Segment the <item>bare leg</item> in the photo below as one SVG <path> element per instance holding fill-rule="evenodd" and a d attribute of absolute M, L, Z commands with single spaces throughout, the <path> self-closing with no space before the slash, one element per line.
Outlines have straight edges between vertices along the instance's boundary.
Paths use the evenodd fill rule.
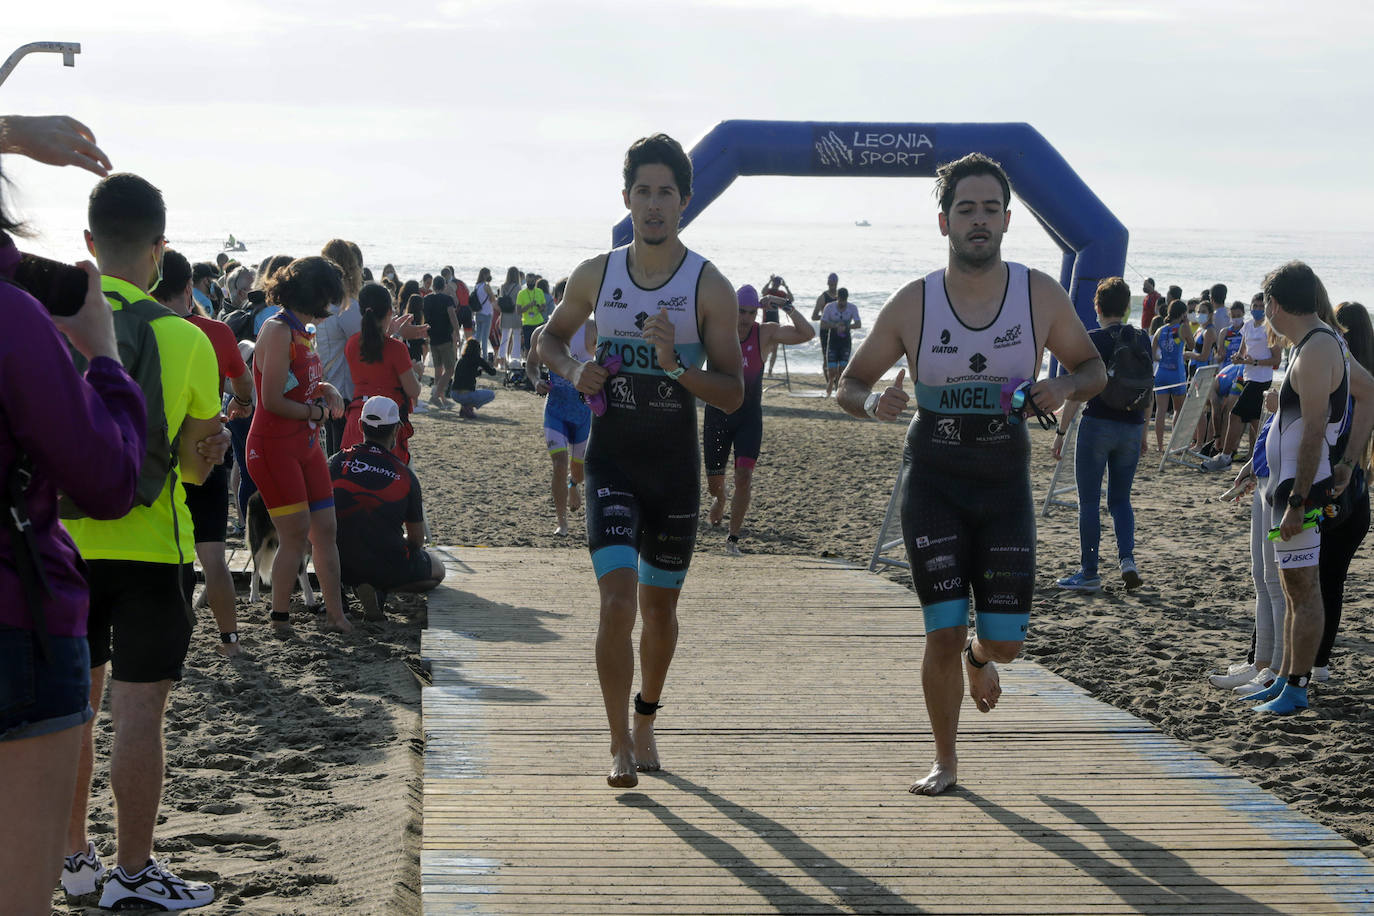
<path fill-rule="evenodd" d="M 1156 398 L 1156 405 L 1154 429 L 1157 447 L 1157 451 L 1162 452 L 1164 447 L 1164 429 L 1168 411 L 1169 398 L 1167 393 L 1157 393 Z"/>
<path fill-rule="evenodd" d="M 708 521 L 714 527 L 719 526 L 723 518 L 725 501 L 724 484 L 724 474 L 712 474 L 707 477 L 708 490 L 713 499 L 712 503 L 708 511 Z"/>
<path fill-rule="evenodd" d="M 640 611 L 643 623 L 640 640 L 641 697 L 647 703 L 658 703 L 675 650 L 679 631 L 676 609 L 681 590 L 644 585 L 639 585 Z M 656 771 L 661 769 L 654 736 L 654 716 L 645 716 L 635 713 L 634 740 L 638 769 L 644 771 Z"/>
<path fill-rule="evenodd" d="M 752 466 L 746 467 L 737 464 L 735 470 L 735 488 L 731 502 L 731 509 L 730 534 L 738 537 L 751 500 Z"/>
<path fill-rule="evenodd" d="M 312 545 L 312 557 L 326 609 L 326 622 L 322 627 L 327 630 L 342 633 L 352 632 L 352 627 L 345 615 L 340 582 L 340 561 L 337 547 L 336 520 L 334 510 L 332 506 L 310 513 L 309 534 Z M 276 566 L 273 573 L 275 591 Z"/>
<path fill-rule="evenodd" d="M 0 827 L 0 873 L 5 875 L 5 893 L 0 896 L 0 916 L 20 916 L 49 912 L 51 896 L 61 870 L 66 826 L 77 781 L 78 761 L 84 728 L 74 726 L 52 734 L 0 743 Z"/>
<path fill-rule="evenodd" d="M 66 845 L 68 855 L 85 852 L 88 843 L 87 824 L 89 801 L 94 765 L 93 730 L 100 711 L 106 672 L 106 665 L 91 669 L 91 681 L 90 704 L 96 714 L 82 729 L 82 740 L 80 745 L 75 785 L 67 830 Z"/>
<path fill-rule="evenodd" d="M 201 564 L 205 578 L 205 594 L 220 633 L 237 632 L 235 591 L 225 552 L 225 542 L 202 542 L 195 545 L 196 554 Z M 241 652 L 239 643 L 225 643 L 219 642 L 216 649 L 223 655 L 233 657 Z"/>
<path fill-rule="evenodd" d="M 1280 577 L 1287 604 L 1285 622 L 1283 675 L 1307 673 L 1313 666 L 1324 627 L 1324 611 L 1321 596 L 1318 566 L 1297 569 L 1280 569 Z"/>
<path fill-rule="evenodd" d="M 585 479 L 585 466 L 583 460 L 573 456 L 570 466 L 570 479 L 573 485 L 568 487 L 568 504 L 570 510 L 575 511 L 581 507 L 581 486 Z"/>
<path fill-rule="evenodd" d="M 624 568 L 610 571 L 599 579 L 600 603 L 600 618 L 596 644 L 597 671 L 611 735 L 612 767 L 607 779 L 609 785 L 618 788 L 634 787 L 638 782 L 635 763 L 635 748 L 629 725 L 628 710 L 634 674 L 634 658 L 632 636 L 636 613 L 637 570 Z"/>
<path fill-rule="evenodd" d="M 964 686 L 961 654 L 967 639 L 967 625 L 936 630 L 927 634 L 922 666 L 922 685 L 928 716 L 931 722 L 936 752 L 936 757 L 929 774 L 909 789 L 914 794 L 933 795 L 943 793 L 957 782 L 957 733 Z"/>
<path fill-rule="evenodd" d="M 164 758 L 163 718 L 171 680 L 148 683 L 135 683 L 111 680 L 111 712 L 114 728 L 110 765 L 110 783 L 116 810 L 117 862 L 128 874 L 142 869 L 152 855 L 154 831 L 163 788 Z"/>
<path fill-rule="evenodd" d="M 552 475 L 552 493 L 557 519 L 557 529 L 555 533 L 561 535 L 566 535 L 568 531 L 567 516 L 569 496 L 568 477 L 568 454 L 567 449 L 551 454 L 553 470 Z"/>

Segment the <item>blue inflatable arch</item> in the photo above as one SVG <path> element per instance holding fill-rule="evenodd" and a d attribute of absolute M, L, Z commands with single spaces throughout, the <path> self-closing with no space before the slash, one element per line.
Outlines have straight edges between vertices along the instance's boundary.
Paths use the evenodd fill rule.
<path fill-rule="evenodd" d="M 1059 278 L 1086 327 L 1096 327 L 1092 296 L 1101 278 L 1123 275 L 1128 241 L 1126 229 L 1037 130 L 1025 123 L 852 123 L 734 120 L 719 122 L 690 151 L 694 169 L 694 193 L 681 221 L 684 228 L 740 176 L 756 175 L 823 177 L 827 176 L 934 177 L 937 166 L 977 150 L 1003 164 L 1015 194 L 1063 251 Z M 620 246 L 632 240 L 632 227 L 628 215 L 612 229 L 613 245 Z"/>

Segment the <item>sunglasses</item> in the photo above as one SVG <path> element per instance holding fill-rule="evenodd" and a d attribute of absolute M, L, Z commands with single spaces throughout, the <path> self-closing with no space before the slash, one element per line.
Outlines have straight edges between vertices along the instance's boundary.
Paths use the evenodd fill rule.
<path fill-rule="evenodd" d="M 1028 391 L 1033 384 L 1033 380 L 1027 380 L 1012 393 L 1010 400 L 1011 409 L 1008 414 L 1008 422 L 1012 424 L 1018 424 L 1023 421 L 1027 412 L 1031 411 L 1043 429 L 1047 430 L 1057 428 L 1058 421 L 1054 413 L 1042 410 L 1034 401 Z"/>

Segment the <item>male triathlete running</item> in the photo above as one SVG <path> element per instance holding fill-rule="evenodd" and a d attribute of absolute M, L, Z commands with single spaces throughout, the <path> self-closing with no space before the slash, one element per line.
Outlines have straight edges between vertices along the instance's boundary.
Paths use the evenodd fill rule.
<path fill-rule="evenodd" d="M 850 415 L 892 421 L 902 415 L 909 399 L 901 386 L 905 369 L 881 394 L 870 389 L 904 355 L 914 372 L 918 410 L 908 430 L 901 479 L 902 528 L 915 585 L 923 610 L 927 638 L 921 678 L 936 747 L 936 759 L 928 775 L 910 788 L 915 794 L 939 794 L 957 782 L 956 740 L 963 684 L 961 654 L 969 676 L 969 693 L 981 712 L 992 710 L 1001 692 L 994 663 L 1016 659 L 1027 631 L 1035 571 L 1035 524 L 1030 491 L 1028 417 L 1013 408 L 1016 390 L 1036 377 L 1046 346 L 1070 372 L 1030 384 L 1026 407 L 1051 412 L 1068 399 L 1083 402 L 1098 394 L 1107 383 L 1103 363 L 1063 288 L 1048 275 L 1001 259 L 1000 243 L 1009 223 L 1010 184 L 999 163 L 975 152 L 938 169 L 939 228 L 949 240 L 948 267 L 905 285 L 890 298 L 843 375 L 837 401 Z M 976 603 L 977 636 L 967 640 L 971 590 Z"/>
<path fill-rule="evenodd" d="M 760 298 L 753 285 L 746 285 L 737 290 L 738 308 L 737 332 L 742 355 L 746 394 L 743 405 L 731 414 L 709 405 L 705 408 L 702 436 L 708 488 L 713 500 L 707 516 L 713 526 L 720 525 L 725 509 L 725 471 L 730 452 L 734 450 L 735 482 L 726 547 L 727 555 L 740 556 L 739 537 L 751 497 L 753 471 L 761 449 L 763 418 L 762 398 L 765 354 L 779 343 L 795 345 L 810 340 L 816 332 L 789 300 L 780 306 L 789 319 L 791 326 L 785 327 L 775 321 L 758 322 Z"/>
<path fill-rule="evenodd" d="M 598 673 L 611 732 L 613 764 L 607 782 L 614 787 L 633 787 L 638 781 L 636 770 L 660 769 L 652 726 L 677 639 L 676 608 L 696 537 L 700 490 L 695 398 L 731 412 L 741 405 L 744 391 L 733 288 L 711 263 L 685 247 L 678 237 L 679 220 L 691 196 L 692 163 L 677 141 L 661 133 L 635 142 L 625 156 L 623 201 L 632 216 L 633 244 L 583 262 L 571 275 L 565 297 L 546 327 L 539 344 L 542 361 L 589 397 L 605 391 L 605 413 L 594 417 L 586 458 L 586 510 L 588 541 L 600 591 L 600 621 L 596 650 Z M 593 316 L 598 330 L 598 359 L 580 362 L 570 353 L 569 342 Z M 632 736 L 627 712 L 634 672 L 632 634 L 637 610 L 645 620 L 640 642 L 641 691 L 635 696 L 635 726 Z M 614 377 L 600 364 L 613 356 L 621 361 Z"/>

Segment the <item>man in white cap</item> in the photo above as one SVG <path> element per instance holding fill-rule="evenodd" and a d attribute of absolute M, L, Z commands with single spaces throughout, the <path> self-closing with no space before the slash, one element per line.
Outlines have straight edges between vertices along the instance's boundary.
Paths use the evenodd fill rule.
<path fill-rule="evenodd" d="M 398 405 L 388 397 L 373 396 L 364 403 L 360 420 L 364 441 L 335 455 L 330 463 L 334 496 L 342 584 L 351 586 L 363 606 L 365 620 L 384 620 L 385 595 L 389 592 L 422 592 L 434 589 L 445 576 L 445 567 L 437 554 L 424 549 L 422 494 L 414 473 L 391 452 L 401 420 Z"/>

